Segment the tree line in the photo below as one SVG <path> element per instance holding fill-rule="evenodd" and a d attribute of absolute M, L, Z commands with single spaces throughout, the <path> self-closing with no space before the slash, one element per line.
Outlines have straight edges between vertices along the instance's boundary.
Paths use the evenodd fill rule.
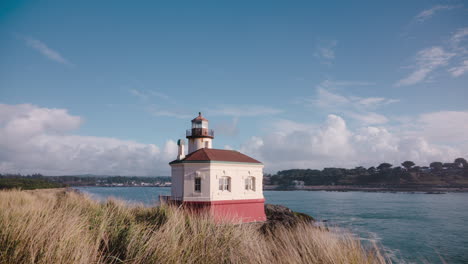
<path fill-rule="evenodd" d="M 300 184 L 309 185 L 386 185 L 390 186 L 419 185 L 460 186 L 468 186 L 468 162 L 463 158 L 457 158 L 451 163 L 445 163 L 437 161 L 429 163 L 429 166 L 418 166 L 412 161 L 404 161 L 398 167 L 386 162 L 367 168 L 360 166 L 352 169 L 338 168 L 324 168 L 323 170 L 309 169 L 294 169 L 278 171 L 276 174 L 265 174 L 265 185 L 277 185 L 285 187 L 289 187 Z"/>
<path fill-rule="evenodd" d="M 70 186 L 106 186 L 115 184 L 130 185 L 138 185 L 142 183 L 153 184 L 158 183 L 171 182 L 170 177 L 165 176 L 153 177 L 123 176 L 105 176 L 87 175 L 65 176 L 45 176 L 39 173 L 23 175 L 21 174 L 13 174 L 0 174 L 0 189 L 7 189 L 16 188 L 27 189 L 50 188 L 54 188 Z"/>

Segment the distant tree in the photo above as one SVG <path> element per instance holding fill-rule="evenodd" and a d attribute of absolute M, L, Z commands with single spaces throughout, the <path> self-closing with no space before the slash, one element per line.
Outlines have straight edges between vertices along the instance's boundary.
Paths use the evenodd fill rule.
<path fill-rule="evenodd" d="M 455 168 L 458 166 L 454 163 L 443 163 L 442 167 L 448 169 Z"/>
<path fill-rule="evenodd" d="M 390 169 L 393 165 L 389 163 L 382 163 L 376 168 L 381 171 L 385 170 Z"/>
<path fill-rule="evenodd" d="M 441 162 L 432 162 L 431 164 L 430 162 L 430 166 L 429 164 L 430 168 L 431 168 L 435 170 L 441 170 L 443 166 L 443 163 Z"/>
<path fill-rule="evenodd" d="M 355 168 L 354 167 L 353 172 L 358 175 L 366 174 L 367 170 L 367 169 L 361 166 Z"/>
<path fill-rule="evenodd" d="M 367 170 L 370 174 L 374 174 L 376 171 L 376 169 L 373 165 L 371 168 L 370 166 Z"/>
<path fill-rule="evenodd" d="M 402 163 L 400 164 L 408 170 L 415 165 L 415 163 L 411 161 L 405 161 Z"/>
<path fill-rule="evenodd" d="M 463 158 L 456 158 L 454 162 L 459 168 L 464 167 L 462 168 L 467 168 L 468 166 L 468 162 Z"/>

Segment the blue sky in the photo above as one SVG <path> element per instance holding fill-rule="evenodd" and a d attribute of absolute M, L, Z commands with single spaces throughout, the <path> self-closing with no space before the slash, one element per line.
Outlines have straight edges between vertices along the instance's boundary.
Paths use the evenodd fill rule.
<path fill-rule="evenodd" d="M 151 175 L 168 174 L 167 161 L 173 158 L 175 141 L 183 135 L 191 119 L 201 110 L 216 131 L 214 147 L 240 150 L 263 161 L 267 171 L 291 168 L 322 168 L 328 166 L 350 167 L 388 161 L 396 164 L 409 158 L 421 163 L 468 155 L 468 14 L 468 3 L 461 1 L 394 1 L 377 3 L 373 1 L 350 2 L 274 1 L 217 1 L 173 2 L 145 1 L 134 3 L 125 1 L 2 1 L 0 11 L 0 123 L 1 141 L 0 172 L 41 172 L 51 174 L 92 173 Z"/>

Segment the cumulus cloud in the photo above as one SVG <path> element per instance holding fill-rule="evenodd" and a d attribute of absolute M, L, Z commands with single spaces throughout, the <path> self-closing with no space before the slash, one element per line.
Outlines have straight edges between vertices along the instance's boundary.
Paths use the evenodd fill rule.
<path fill-rule="evenodd" d="M 435 112 L 423 114 L 414 122 L 419 131 L 418 133 L 424 134 L 426 138 L 432 141 L 448 143 L 454 143 L 458 144 L 464 142 L 468 142 L 468 111 L 438 111 L 440 112 Z"/>
<path fill-rule="evenodd" d="M 382 162 L 389 162 L 397 165 L 403 161 L 409 159 L 419 164 L 427 164 L 433 161 L 450 161 L 460 156 L 468 156 L 468 147 L 455 147 L 444 143 L 446 139 L 455 136 L 463 129 L 467 129 L 464 124 L 454 132 L 443 133 L 446 122 L 437 123 L 440 119 L 455 118 L 461 122 L 466 121 L 467 112 L 462 113 L 432 113 L 418 117 L 421 126 L 419 130 L 408 133 L 392 132 L 385 127 L 367 126 L 353 130 L 349 129 L 344 119 L 336 115 L 329 115 L 324 123 L 320 125 L 303 124 L 302 126 L 296 124 L 292 129 L 276 131 L 261 137 L 253 137 L 243 144 L 240 150 L 257 158 L 265 163 L 267 171 L 273 172 L 281 169 L 300 168 L 348 167 L 363 166 L 373 166 Z M 428 121 L 436 116 L 438 121 Z M 458 137 L 459 142 L 466 139 Z"/>
<path fill-rule="evenodd" d="M 142 144 L 137 142 L 112 138 L 73 135 L 73 131 L 81 125 L 83 121 L 81 117 L 71 115 L 64 109 L 43 108 L 29 104 L 17 105 L 10 105 L 0 104 L 0 172 L 21 173 L 42 173 L 48 175 L 92 174 L 107 175 L 168 175 L 168 167 L 167 162 L 176 156 L 177 147 L 175 142 L 168 140 L 162 149 L 153 144 Z"/>
<path fill-rule="evenodd" d="M 71 65 L 71 63 L 66 59 L 57 51 L 50 48 L 44 43 L 39 40 L 29 37 L 25 37 L 24 39 L 27 45 L 41 53 L 44 56 L 49 59 L 59 63 L 67 65 Z"/>

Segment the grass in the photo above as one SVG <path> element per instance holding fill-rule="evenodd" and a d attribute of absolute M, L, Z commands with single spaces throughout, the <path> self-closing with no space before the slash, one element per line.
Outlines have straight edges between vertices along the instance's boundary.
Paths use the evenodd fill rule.
<path fill-rule="evenodd" d="M 97 202 L 81 194 L 61 189 L 28 191 L 10 190 L 0 191 L 0 263 L 199 263 L 389 263 L 376 246 L 366 248 L 350 234 L 333 232 L 304 223 L 291 228 L 279 227 L 267 232 L 260 232 L 260 224 L 236 224 L 230 223 L 216 224 L 206 215 L 191 215 L 183 210 L 167 206 L 157 207 L 145 207 L 141 205 L 129 205 L 119 200 L 108 200 L 104 202 Z"/>

